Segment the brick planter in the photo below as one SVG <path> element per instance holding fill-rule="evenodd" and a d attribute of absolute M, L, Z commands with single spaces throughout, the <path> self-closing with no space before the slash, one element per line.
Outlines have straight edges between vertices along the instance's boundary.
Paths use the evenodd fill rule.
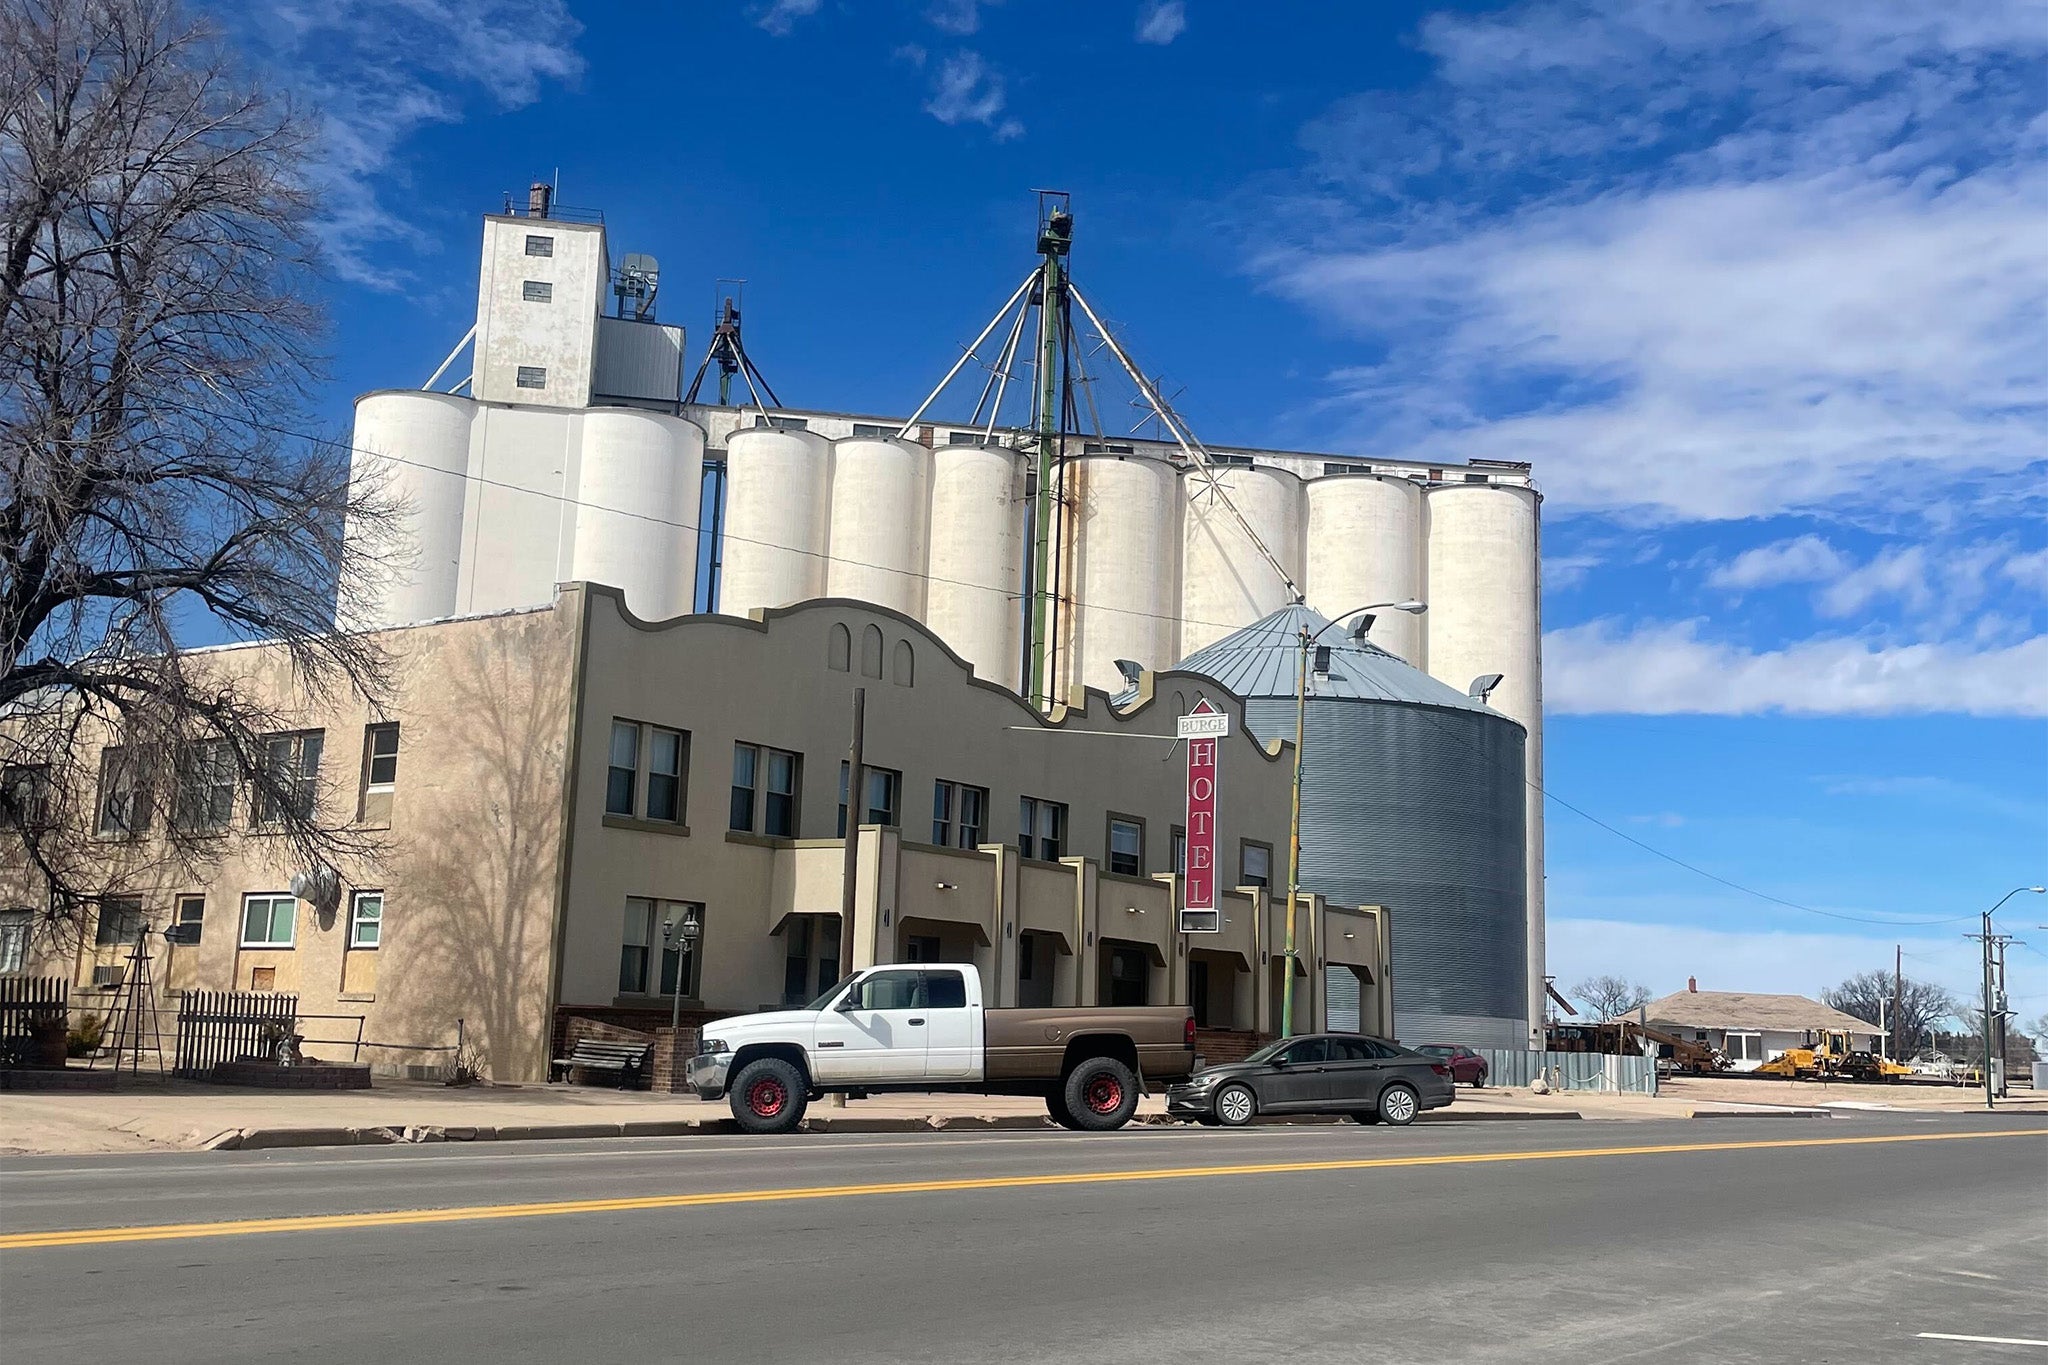
<path fill-rule="evenodd" d="M 83 1068 L 54 1067 L 45 1069 L 26 1069 L 0 1070 L 0 1090 L 21 1091 L 110 1091 L 116 1088 L 116 1075 L 112 1070 L 96 1071 Z"/>
<path fill-rule="evenodd" d="M 283 1090 L 335 1090 L 371 1088 L 371 1074 L 368 1064 L 311 1064 L 283 1067 L 264 1061 L 219 1062 L 212 1070 L 210 1078 L 214 1083 Z"/>

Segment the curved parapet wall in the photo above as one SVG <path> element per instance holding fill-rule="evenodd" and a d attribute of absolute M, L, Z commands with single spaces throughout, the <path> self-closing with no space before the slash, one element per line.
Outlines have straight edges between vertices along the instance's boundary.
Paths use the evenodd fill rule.
<path fill-rule="evenodd" d="M 1171 463 L 1152 457 L 1095 455 L 1069 461 L 1063 486 L 1068 505 L 1065 555 L 1071 561 L 1064 579 L 1073 598 L 1060 633 L 1065 656 L 1058 670 L 1068 686 L 1088 686 L 1119 694 L 1125 686 L 1115 660 L 1129 659 L 1154 669 L 1170 667 L 1179 657 L 1180 476 Z"/>
<path fill-rule="evenodd" d="M 971 664 L 977 676 L 1015 688 L 1018 684 L 1024 557 L 1025 465 L 1021 455 L 998 447 L 956 445 L 934 451 L 929 514 L 929 569 L 925 625 Z"/>
<path fill-rule="evenodd" d="M 919 444 L 898 438 L 858 437 L 833 442 L 826 592 L 830 595 L 874 603 L 921 619 L 925 608 L 926 528 L 932 451 Z"/>
<path fill-rule="evenodd" d="M 756 609 L 778 607 L 826 595 L 826 554 L 830 522 L 831 445 L 825 438 L 809 432 L 763 427 L 737 430 L 728 438 L 726 500 L 718 612 L 743 616 Z"/>
<path fill-rule="evenodd" d="M 621 587 L 629 609 L 643 618 L 656 620 L 689 613 L 693 607 L 698 516 L 705 435 L 695 423 L 669 415 L 634 408 L 591 409 L 582 416 L 574 531 L 569 557 L 571 578 Z"/>
<path fill-rule="evenodd" d="M 1330 619 L 1368 604 L 1428 599 L 1424 490 L 1412 480 L 1390 475 L 1344 474 L 1307 482 L 1306 593 L 1308 604 Z M 1379 612 L 1370 640 L 1419 668 L 1427 669 L 1425 618 L 1398 612 Z"/>
<path fill-rule="evenodd" d="M 1525 838 L 1527 851 L 1529 1018 L 1544 1018 L 1544 965 L 1541 645 L 1539 555 L 1539 495 L 1527 487 L 1492 484 L 1455 484 L 1432 489 L 1427 497 L 1429 611 L 1427 617 L 1428 672 L 1462 691 L 1483 674 L 1503 675 L 1490 704 L 1527 728 Z"/>
<path fill-rule="evenodd" d="M 1233 504 L 1259 540 L 1297 583 L 1301 582 L 1304 508 L 1302 481 L 1293 472 L 1266 466 L 1231 466 L 1215 470 L 1214 479 L 1197 471 L 1182 477 L 1184 538 L 1180 597 L 1180 653 L 1189 654 L 1289 604 L 1289 588 L 1230 510 Z"/>
<path fill-rule="evenodd" d="M 356 402 L 351 477 L 359 488 L 397 505 L 401 511 L 391 524 L 372 528 L 351 524 L 345 532 L 366 561 L 379 568 L 349 624 L 372 628 L 446 617 L 456 612 L 463 546 L 472 425 L 477 405 L 472 399 L 430 392 L 399 391 L 368 394 Z"/>

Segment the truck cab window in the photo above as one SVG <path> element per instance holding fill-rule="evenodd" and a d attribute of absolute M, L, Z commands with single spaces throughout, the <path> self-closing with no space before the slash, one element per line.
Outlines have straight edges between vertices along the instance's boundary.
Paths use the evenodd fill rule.
<path fill-rule="evenodd" d="M 957 972 L 945 971 L 931 971 L 926 973 L 926 1007 L 934 1009 L 960 1009 L 968 1006 L 963 977 Z"/>

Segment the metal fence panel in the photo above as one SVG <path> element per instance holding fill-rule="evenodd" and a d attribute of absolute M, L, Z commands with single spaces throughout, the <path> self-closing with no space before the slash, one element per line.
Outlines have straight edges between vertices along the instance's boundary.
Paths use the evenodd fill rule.
<path fill-rule="evenodd" d="M 1638 1056 L 1615 1056 L 1591 1053 L 1483 1049 L 1474 1049 L 1487 1061 L 1489 1084 L 1510 1087 L 1529 1087 L 1539 1074 L 1555 1089 L 1655 1095 L 1657 1091 L 1657 1074 L 1654 1060 Z"/>

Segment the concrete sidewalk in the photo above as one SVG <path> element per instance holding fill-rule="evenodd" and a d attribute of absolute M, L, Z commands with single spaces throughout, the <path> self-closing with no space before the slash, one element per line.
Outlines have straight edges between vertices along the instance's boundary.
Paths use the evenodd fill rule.
<path fill-rule="evenodd" d="M 383 1080 L 371 1091 L 313 1092 L 256 1091 L 195 1082 L 146 1080 L 115 1092 L 10 1093 L 0 1099 L 0 1153 L 39 1154 L 316 1146 L 413 1141 L 459 1141 L 707 1134 L 735 1132 L 726 1105 L 696 1098 L 575 1086 L 478 1086 L 463 1088 Z M 855 1101 L 840 1108 L 823 1101 L 811 1105 L 806 1125 L 816 1131 L 871 1132 L 1050 1127 L 1042 1100 L 1027 1097 L 900 1093 Z M 1460 1090 L 1455 1106 L 1423 1115 L 1424 1120 L 1576 1119 L 1589 1099 L 1612 1111 L 1617 1097 Z M 1140 1103 L 1139 1123 L 1167 1123 L 1162 1097 L 1155 1095 Z M 1600 1117 L 1668 1117 L 1643 1107 L 1636 1112 L 1605 1112 Z"/>

